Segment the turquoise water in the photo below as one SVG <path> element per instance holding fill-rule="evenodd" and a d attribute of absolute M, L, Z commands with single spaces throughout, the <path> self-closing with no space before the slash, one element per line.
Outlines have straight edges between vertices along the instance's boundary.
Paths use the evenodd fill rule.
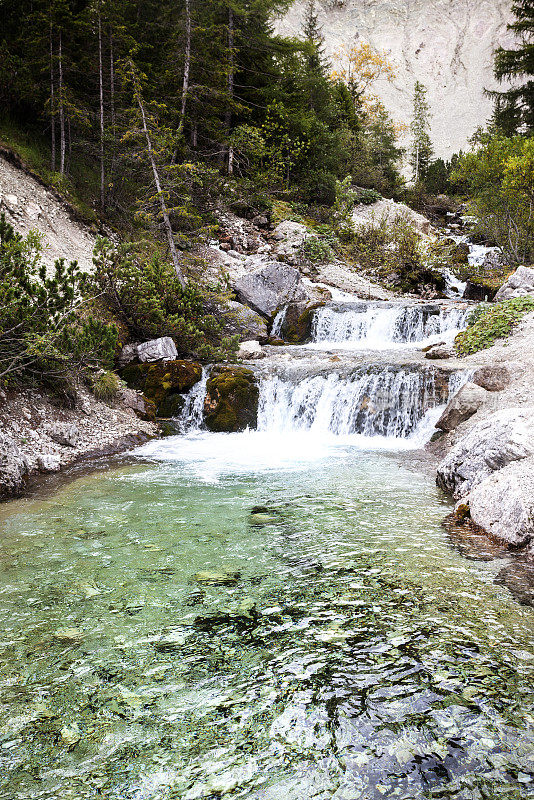
<path fill-rule="evenodd" d="M 232 435 L 199 434 L 150 444 L 139 452 L 139 462 L 72 480 L 51 496 L 9 503 L 0 509 L 1 546 L 0 609 L 2 636 L 0 643 L 0 799 L 151 800 L 231 797 L 252 800 L 348 800 L 384 798 L 521 798 L 534 797 L 533 610 L 517 603 L 505 587 L 493 584 L 505 561 L 467 561 L 453 545 L 440 522 L 451 507 L 427 476 L 414 471 L 410 454 L 362 450 L 361 442 L 249 433 Z"/>

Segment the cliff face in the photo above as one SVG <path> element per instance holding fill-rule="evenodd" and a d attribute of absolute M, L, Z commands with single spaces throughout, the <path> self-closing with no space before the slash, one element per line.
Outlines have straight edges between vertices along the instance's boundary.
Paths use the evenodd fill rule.
<path fill-rule="evenodd" d="M 447 157 L 462 148 L 478 126 L 485 123 L 492 111 L 492 102 L 484 94 L 484 89 L 495 87 L 492 72 L 494 48 L 500 45 L 509 46 L 513 41 L 505 26 L 511 19 L 510 0 L 317 0 L 316 7 L 323 30 L 327 52 L 331 56 L 342 44 L 351 45 L 361 40 L 388 52 L 397 69 L 397 77 L 393 84 L 377 84 L 377 92 L 396 121 L 410 122 L 414 82 L 419 79 L 427 88 L 432 112 L 432 137 L 436 155 Z M 302 28 L 302 17 L 306 2 L 297 0 L 279 26 L 280 33 L 298 36 Z"/>

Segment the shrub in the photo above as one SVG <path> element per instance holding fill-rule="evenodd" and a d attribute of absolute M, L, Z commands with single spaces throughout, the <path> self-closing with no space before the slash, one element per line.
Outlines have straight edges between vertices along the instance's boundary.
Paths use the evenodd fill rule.
<path fill-rule="evenodd" d="M 524 296 L 499 303 L 491 304 L 480 304 L 470 316 L 468 328 L 456 336 L 455 343 L 457 352 L 461 355 L 467 355 L 492 346 L 497 339 L 507 337 L 524 315 L 534 310 L 534 297 Z"/>
<path fill-rule="evenodd" d="M 172 337 L 180 353 L 208 360 L 221 360 L 237 350 L 237 339 L 222 338 L 222 327 L 213 314 L 207 312 L 208 294 L 216 295 L 216 289 L 202 291 L 190 281 L 184 288 L 180 284 L 171 264 L 156 255 L 144 259 L 132 244 L 115 245 L 106 239 L 98 238 L 94 255 L 95 273 L 88 281 L 99 292 L 101 301 L 107 310 L 125 325 L 134 338 Z"/>
<path fill-rule="evenodd" d="M 365 205 L 371 205 L 377 202 L 382 199 L 382 195 L 378 191 L 374 189 L 362 189 L 358 192 L 356 201 L 358 204 Z"/>
<path fill-rule="evenodd" d="M 317 236 L 309 236 L 303 243 L 301 249 L 301 255 L 306 259 L 315 263 L 325 263 L 332 260 L 334 256 L 333 250 L 327 242 Z"/>
<path fill-rule="evenodd" d="M 4 383 L 13 382 L 65 382 L 97 367 L 112 366 L 117 337 L 116 328 L 99 320 L 88 313 L 92 297 L 87 291 L 85 274 L 79 270 L 76 261 L 66 265 L 63 259 L 56 261 L 53 272 L 50 276 L 41 260 L 41 243 L 37 234 L 30 232 L 25 238 L 15 233 L 2 214 L 0 220 L 0 381 Z"/>
<path fill-rule="evenodd" d="M 101 371 L 92 379 L 92 390 L 96 398 L 100 400 L 104 400 L 108 401 L 114 399 L 117 395 L 121 386 L 121 382 L 119 378 L 114 372 L 106 371 Z"/>

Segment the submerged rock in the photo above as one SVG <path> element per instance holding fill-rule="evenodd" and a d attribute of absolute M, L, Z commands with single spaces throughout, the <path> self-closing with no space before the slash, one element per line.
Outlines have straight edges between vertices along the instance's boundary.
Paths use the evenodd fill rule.
<path fill-rule="evenodd" d="M 436 424 L 437 428 L 446 431 L 454 430 L 460 423 L 466 420 L 476 413 L 486 400 L 487 394 L 486 390 L 472 382 L 468 382 L 453 396 Z"/>
<path fill-rule="evenodd" d="M 222 367 L 215 369 L 207 382 L 207 389 L 204 407 L 204 415 L 206 427 L 213 432 L 234 432 L 256 427 L 257 421 L 259 391 L 253 371 L 240 367 Z"/>
<path fill-rule="evenodd" d="M 519 603 L 523 605 L 534 607 L 534 564 L 522 559 L 516 559 L 500 571 L 495 579 L 494 583 L 497 585 L 505 586 Z"/>
<path fill-rule="evenodd" d="M 80 642 L 84 634 L 79 628 L 73 627 L 62 627 L 54 631 L 53 637 L 56 641 L 67 644 L 71 644 Z"/>
<path fill-rule="evenodd" d="M 193 580 L 202 585 L 234 585 L 238 582 L 241 572 L 229 569 L 224 569 L 220 571 L 199 571 L 193 575 Z"/>

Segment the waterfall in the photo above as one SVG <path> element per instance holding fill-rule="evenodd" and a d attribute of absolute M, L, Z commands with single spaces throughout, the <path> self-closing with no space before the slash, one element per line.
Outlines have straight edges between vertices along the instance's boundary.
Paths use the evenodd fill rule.
<path fill-rule="evenodd" d="M 414 371 L 405 368 L 379 367 L 359 370 L 347 377 L 336 374 L 310 376 L 300 381 L 278 376 L 265 377 L 260 384 L 260 397 L 258 417 L 258 430 L 272 432 L 308 431 L 338 435 L 360 434 L 367 437 L 380 436 L 399 439 L 412 436 L 430 408 L 435 408 L 445 401 L 448 387 L 437 381 L 433 370 Z"/>
<path fill-rule="evenodd" d="M 200 429 L 203 423 L 203 415 L 204 403 L 206 395 L 206 386 L 209 375 L 209 371 L 203 367 L 201 380 L 195 384 L 185 397 L 185 403 L 179 415 L 176 419 L 182 433 L 186 433 Z"/>
<path fill-rule="evenodd" d="M 408 306 L 392 305 L 377 306 L 368 304 L 357 307 L 326 307 L 316 310 L 314 317 L 312 335 L 313 344 L 320 347 L 337 346 L 349 348 L 382 349 L 401 344 L 424 344 L 430 339 L 437 336 L 451 340 L 461 328 L 468 313 L 468 309 L 456 306 L 446 306 L 412 305 Z"/>

